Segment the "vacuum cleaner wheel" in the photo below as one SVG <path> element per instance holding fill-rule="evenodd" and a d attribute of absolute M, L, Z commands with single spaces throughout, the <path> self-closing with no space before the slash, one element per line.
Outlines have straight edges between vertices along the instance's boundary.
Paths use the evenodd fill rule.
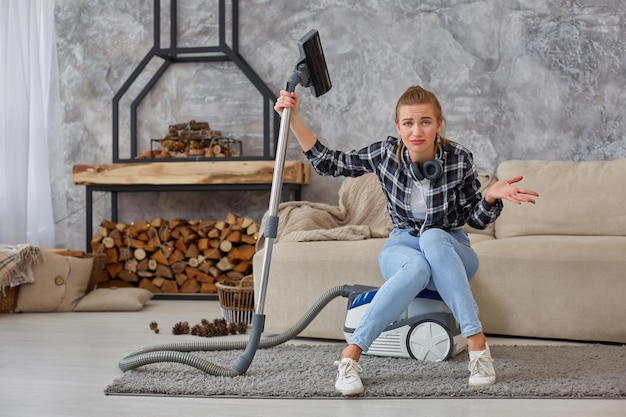
<path fill-rule="evenodd" d="M 407 336 L 406 342 L 408 352 L 414 359 L 428 361 L 444 361 L 451 355 L 454 345 L 453 339 L 447 328 L 437 321 L 431 320 L 424 320 L 413 325 Z"/>

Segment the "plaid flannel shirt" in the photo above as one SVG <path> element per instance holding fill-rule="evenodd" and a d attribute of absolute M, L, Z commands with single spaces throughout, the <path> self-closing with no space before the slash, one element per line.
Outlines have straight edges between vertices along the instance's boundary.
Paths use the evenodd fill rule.
<path fill-rule="evenodd" d="M 495 206 L 490 206 L 482 196 L 480 190 L 480 184 L 472 155 L 464 146 L 454 142 L 444 144 L 438 158 L 443 164 L 443 175 L 438 179 L 431 182 L 430 187 L 426 192 L 426 219 L 416 219 L 412 213 L 410 205 L 413 180 L 409 172 L 410 159 L 407 147 L 403 148 L 401 168 L 396 157 L 396 150 L 400 140 L 390 136 L 386 140 L 374 143 L 361 149 L 348 152 L 337 151 L 329 149 L 318 140 L 312 149 L 304 153 L 315 169 L 320 175 L 356 177 L 373 171 L 377 175 L 387 199 L 387 208 L 395 229 L 411 229 L 411 234 L 418 236 L 422 231 L 432 228 L 438 228 L 448 231 L 461 227 L 466 224 L 478 229 L 483 229 L 498 217 L 502 209 L 502 203 L 499 199 Z"/>

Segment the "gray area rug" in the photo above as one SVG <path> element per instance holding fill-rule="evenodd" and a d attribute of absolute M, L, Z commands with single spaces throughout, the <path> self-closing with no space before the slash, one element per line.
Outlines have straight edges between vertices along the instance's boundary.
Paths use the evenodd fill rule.
<path fill-rule="evenodd" d="M 626 346 L 589 344 L 581 346 L 491 346 L 498 380 L 494 386 L 483 388 L 471 388 L 467 386 L 467 351 L 445 362 L 422 362 L 410 359 L 363 356 L 360 362 L 364 370 L 362 377 L 365 387 L 363 398 L 612 398 L 626 398 Z M 151 364 L 126 372 L 105 389 L 106 395 L 141 395 L 164 396 L 284 398 L 317 398 L 340 397 L 334 390 L 335 367 L 331 364 L 338 358 L 341 348 L 336 346 L 283 345 L 268 349 L 259 350 L 245 376 L 221 377 L 211 376 L 186 365 L 167 363 Z M 201 356 L 221 366 L 229 367 L 242 351 L 222 351 L 218 352 L 196 352 Z"/>

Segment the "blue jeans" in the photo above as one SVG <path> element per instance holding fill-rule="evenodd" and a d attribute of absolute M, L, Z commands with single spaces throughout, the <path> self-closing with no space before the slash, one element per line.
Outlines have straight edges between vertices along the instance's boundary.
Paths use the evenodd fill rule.
<path fill-rule="evenodd" d="M 394 229 L 379 255 L 379 265 L 385 281 L 376 294 L 351 337 L 350 343 L 358 345 L 365 352 L 372 343 L 388 325 L 397 319 L 419 292 L 426 288 L 438 291 L 444 301 L 451 310 L 465 337 L 482 332 L 482 325 L 479 319 L 477 306 L 474 300 L 469 283 L 478 268 L 478 257 L 470 245 L 469 236 L 461 229 L 448 232 L 438 229 L 429 229 L 419 237 L 411 236 L 407 230 Z"/>

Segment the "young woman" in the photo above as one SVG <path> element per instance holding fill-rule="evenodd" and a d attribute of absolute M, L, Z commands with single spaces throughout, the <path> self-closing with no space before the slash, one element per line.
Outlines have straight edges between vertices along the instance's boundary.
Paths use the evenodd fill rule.
<path fill-rule="evenodd" d="M 357 176 L 370 172 L 376 173 L 386 196 L 388 211 L 394 227 L 379 256 L 379 265 L 385 281 L 378 291 L 335 365 L 339 367 L 335 388 L 344 395 L 357 395 L 364 391 L 360 375 L 362 369 L 358 362 L 362 352 L 366 351 L 387 325 L 396 320 L 419 292 L 426 288 L 438 291 L 444 301 L 448 305 L 467 340 L 469 355 L 469 386 L 485 386 L 494 384 L 496 379 L 493 363 L 469 283 L 478 268 L 478 259 L 463 228 L 464 223 L 481 230 L 497 218 L 502 209 L 502 198 L 518 204 L 526 202 L 535 203 L 536 192 L 513 185 L 522 180 L 521 176 L 498 181 L 482 197 L 472 155 L 465 147 L 441 136 L 444 119 L 440 103 L 435 95 L 419 86 L 412 86 L 405 91 L 397 102 L 395 122 L 399 139 L 391 137 L 358 150 L 344 152 L 327 149 L 307 128 L 297 114 L 298 94 L 281 91 L 274 109 L 281 114 L 284 108 L 293 108 L 290 127 L 313 167 L 320 175 Z"/>

